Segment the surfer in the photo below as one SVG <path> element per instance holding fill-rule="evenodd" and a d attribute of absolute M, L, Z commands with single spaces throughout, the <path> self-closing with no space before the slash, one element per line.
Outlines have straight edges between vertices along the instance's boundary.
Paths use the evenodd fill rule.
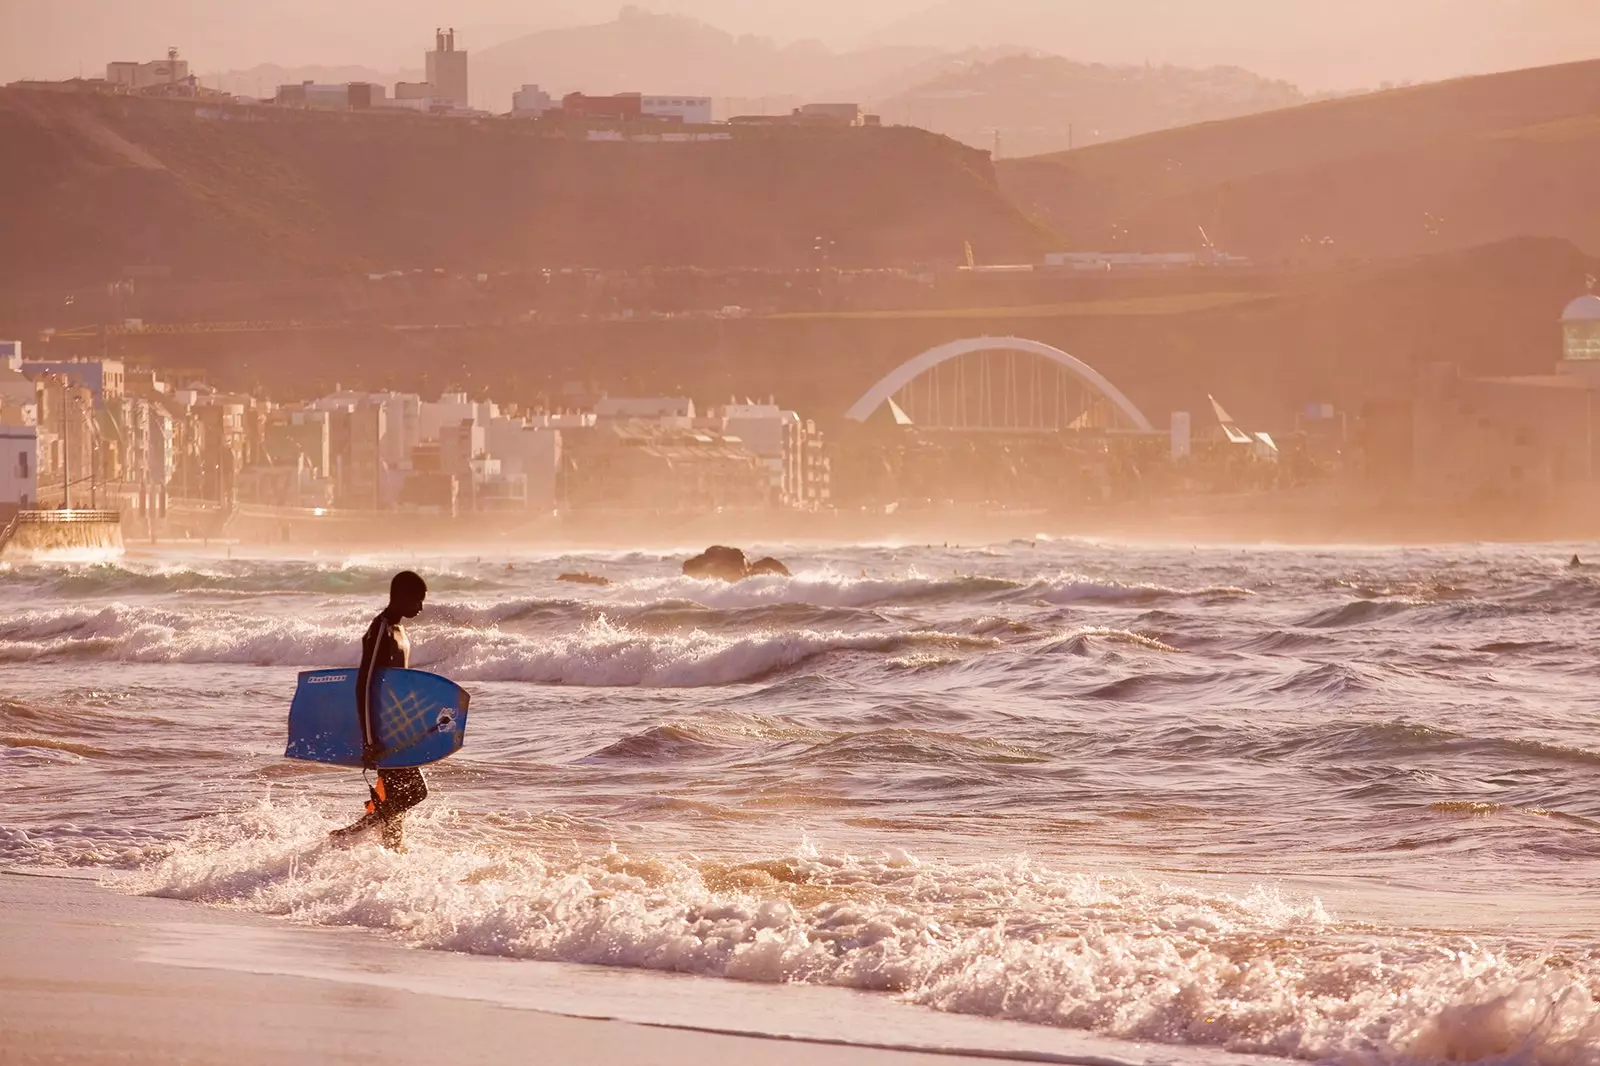
<path fill-rule="evenodd" d="M 404 847 L 403 814 L 427 797 L 427 788 L 419 768 L 377 768 L 384 753 L 378 733 L 375 712 L 375 681 L 379 669 L 409 667 L 410 642 L 401 622 L 420 613 L 428 591 L 424 579 L 413 571 L 402 571 L 392 578 L 389 603 L 374 619 L 362 640 L 362 658 L 357 677 L 357 705 L 355 709 L 362 726 L 364 772 L 377 770 L 376 784 L 369 786 L 370 797 L 364 815 L 353 824 L 330 834 L 337 839 L 347 839 L 381 825 L 383 845 L 399 851 Z"/>

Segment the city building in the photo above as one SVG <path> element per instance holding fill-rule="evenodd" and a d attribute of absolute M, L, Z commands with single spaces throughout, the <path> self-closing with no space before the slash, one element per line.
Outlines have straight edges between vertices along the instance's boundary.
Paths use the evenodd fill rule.
<path fill-rule="evenodd" d="M 724 509 L 754 509 L 771 503 L 770 478 L 764 463 L 739 441 L 713 431 L 640 420 L 604 421 L 593 430 L 574 435 L 564 453 L 563 476 L 564 496 L 569 507 L 577 511 L 640 510 L 659 512 L 703 512 Z"/>
<path fill-rule="evenodd" d="M 1047 253 L 1044 262 L 1046 267 L 1065 271 L 1102 273 L 1123 272 L 1158 273 L 1204 267 L 1224 267 L 1241 268 L 1253 265 L 1247 257 L 1236 256 L 1209 249 L 1205 254 L 1185 252 L 1163 253 L 1112 252 L 1069 252 Z"/>
<path fill-rule="evenodd" d="M 1600 369 L 1600 296 L 1591 293 L 1573 300 L 1563 313 L 1564 369 L 1571 371 L 1582 369 L 1585 373 L 1591 368 Z"/>
<path fill-rule="evenodd" d="M 639 398 L 617 397 L 603 397 L 596 402 L 594 412 L 597 422 L 624 420 L 647 420 L 683 428 L 690 428 L 695 420 L 695 405 L 691 399 L 680 397 L 655 397 Z"/>
<path fill-rule="evenodd" d="M 426 80 L 431 87 L 434 100 L 456 108 L 466 109 L 470 107 L 467 51 L 456 49 L 455 32 L 453 28 L 446 31 L 436 30 L 435 48 L 427 53 L 425 58 Z"/>
<path fill-rule="evenodd" d="M 20 372 L 22 361 L 22 342 L 15 340 L 0 340 L 0 367 Z"/>
<path fill-rule="evenodd" d="M 23 360 L 19 370 L 27 376 L 36 378 L 45 375 L 61 375 L 88 389 L 97 407 L 122 398 L 125 387 L 124 364 L 119 360 Z"/>
<path fill-rule="evenodd" d="M 429 112 L 433 108 L 435 92 L 434 87 L 426 82 L 399 82 L 395 85 L 393 98 L 387 102 L 387 106 L 401 108 L 423 112 Z"/>
<path fill-rule="evenodd" d="M 776 404 L 734 403 L 722 408 L 717 419 L 720 429 L 731 438 L 736 438 L 761 461 L 767 472 L 770 502 L 774 507 L 813 508 L 823 505 L 831 496 L 831 468 L 823 447 L 823 437 L 814 422 L 801 419 L 797 412 L 785 410 Z"/>
<path fill-rule="evenodd" d="M 19 425 L 37 425 L 37 387 L 34 381 L 19 371 L 0 365 L 0 424 Z"/>
<path fill-rule="evenodd" d="M 495 418 L 487 425 L 486 444 L 488 453 L 500 460 L 502 476 L 508 480 L 521 480 L 523 504 L 527 509 L 545 511 L 554 510 L 559 504 L 558 490 L 562 456 L 562 432 L 525 419 Z"/>
<path fill-rule="evenodd" d="M 19 511 L 38 506 L 38 430 L 36 426 L 11 424 L 0 420 L 0 527 Z"/>
<path fill-rule="evenodd" d="M 321 84 L 308 81 L 295 85 L 280 85 L 273 100 L 278 106 L 328 110 L 364 110 L 388 105 L 385 87 L 373 83 L 357 82 L 338 84 Z"/>
<path fill-rule="evenodd" d="M 563 114 L 571 117 L 615 121 L 636 121 L 643 117 L 643 96 L 638 93 L 626 93 L 607 96 L 590 96 L 575 91 L 563 97 L 561 108 Z"/>
<path fill-rule="evenodd" d="M 36 459 L 38 467 L 39 505 L 45 507 L 63 506 L 64 491 L 73 505 L 87 505 L 91 496 L 96 453 L 94 426 L 95 401 L 93 393 L 77 377 L 42 372 L 35 377 L 37 413 Z"/>
<path fill-rule="evenodd" d="M 418 402 L 416 442 L 438 441 L 443 427 L 447 425 L 456 425 L 464 421 L 475 421 L 486 425 L 499 416 L 499 409 L 492 401 L 479 402 L 469 400 L 466 392 L 442 393 L 437 402 Z"/>
<path fill-rule="evenodd" d="M 180 90 L 184 88 L 192 88 L 194 81 L 190 74 L 188 61 L 179 58 L 177 48 L 170 48 L 166 59 L 147 62 L 125 61 L 115 61 L 107 64 L 105 80 L 112 86 L 124 91 L 139 92 L 150 90 Z"/>
<path fill-rule="evenodd" d="M 523 86 L 512 95 L 512 117 L 525 118 L 536 118 L 549 111 L 557 110 L 560 106 L 551 95 L 536 84 Z"/>
<path fill-rule="evenodd" d="M 1536 496 L 1551 499 L 1578 492 L 1591 499 L 1600 485 L 1600 300 L 1592 294 L 1571 301 L 1562 315 L 1563 351 L 1551 374 L 1501 377 L 1465 377 L 1454 364 L 1434 364 L 1422 370 L 1413 404 L 1411 452 L 1414 487 L 1425 497 L 1483 500 Z"/>
<path fill-rule="evenodd" d="M 675 95 L 671 96 L 642 96 L 641 101 L 641 111 L 643 115 L 659 119 L 673 120 L 692 125 L 708 125 L 712 123 L 712 97 Z"/>
<path fill-rule="evenodd" d="M 331 476 L 330 429 L 330 413 L 326 410 L 274 411 L 268 418 L 265 430 L 263 446 L 264 458 L 268 465 L 279 466 L 289 465 L 298 459 L 303 459 L 312 475 L 318 478 L 327 478 Z"/>
<path fill-rule="evenodd" d="M 850 126 L 860 126 L 865 124 L 865 116 L 861 105 L 854 103 L 813 103 L 803 105 L 793 113 L 803 120 L 814 120 Z"/>

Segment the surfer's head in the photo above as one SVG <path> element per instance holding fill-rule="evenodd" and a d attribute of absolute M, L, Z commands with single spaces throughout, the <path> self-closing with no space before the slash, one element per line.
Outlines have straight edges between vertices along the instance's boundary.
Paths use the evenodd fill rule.
<path fill-rule="evenodd" d="M 391 581 L 390 606 L 402 617 L 411 618 L 420 613 L 426 597 L 427 587 L 423 577 L 410 570 L 397 573 Z"/>

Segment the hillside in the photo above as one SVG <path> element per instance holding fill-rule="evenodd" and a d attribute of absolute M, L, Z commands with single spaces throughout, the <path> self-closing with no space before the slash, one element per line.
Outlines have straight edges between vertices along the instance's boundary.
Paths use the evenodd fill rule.
<path fill-rule="evenodd" d="M 1171 296 L 1176 279 L 1088 276 L 1058 286 L 1045 305 L 998 307 L 991 291 L 951 291 L 946 306 L 879 314 L 847 312 L 717 319 L 700 316 L 654 319 L 483 322 L 463 328 L 398 331 L 376 323 L 315 330 L 208 335 L 112 337 L 110 351 L 133 361 L 202 372 L 224 388 L 261 387 L 283 397 L 314 397 L 357 374 L 366 386 L 435 392 L 450 386 L 527 403 L 547 402 L 573 380 L 632 395 L 684 394 L 709 403 L 735 395 L 775 395 L 813 418 L 835 422 L 881 375 L 927 348 L 965 337 L 1019 335 L 1057 345 L 1100 370 L 1158 422 L 1175 410 L 1207 412 L 1206 394 L 1216 394 L 1246 425 L 1286 428 L 1309 403 L 1331 403 L 1353 416 L 1373 400 L 1399 400 L 1409 396 L 1415 368 L 1436 361 L 1456 362 L 1469 374 L 1546 374 L 1560 354 L 1559 311 L 1600 268 L 1600 262 L 1557 240 L 1520 240 L 1389 263 L 1244 279 L 1215 276 L 1183 279 L 1190 295 Z M 98 355 L 101 341 L 90 337 L 75 348 L 57 338 L 50 351 Z M 956 279 L 954 285 L 976 287 L 983 278 Z"/>
<path fill-rule="evenodd" d="M 862 99 L 884 83 L 898 86 L 897 77 L 935 58 L 944 50 L 913 46 L 888 45 L 839 53 L 813 40 L 782 44 L 766 38 L 736 35 L 689 17 L 651 13 L 629 6 L 611 22 L 539 31 L 483 50 L 471 56 L 474 103 L 495 112 L 509 109 L 511 94 L 524 83 L 538 83 L 557 95 L 572 91 L 603 93 L 634 91 L 649 93 L 686 93 L 734 99 L 736 110 L 760 111 L 763 98 L 775 109 L 807 99 Z"/>
<path fill-rule="evenodd" d="M 1003 186 L 1020 204 L 1063 234 L 1076 249 L 1199 249 L 1202 226 L 1217 247 L 1266 262 L 1305 260 L 1315 263 L 1412 255 L 1528 235 L 1562 236 L 1589 250 L 1600 250 L 1600 212 L 1596 212 L 1593 175 L 1600 172 L 1600 61 L 1479 77 L 1353 97 L 1158 133 L 1053 156 L 1005 162 L 999 167 Z"/>
<path fill-rule="evenodd" d="M 1303 104 L 1307 98 L 1290 84 L 1266 79 L 1236 68 L 1195 69 L 1136 65 L 1112 66 L 1076 62 L 1056 56 L 1029 54 L 970 64 L 875 103 L 886 121 L 918 125 L 977 147 L 990 148 L 998 131 L 1004 157 L 1035 155 L 1171 128 Z"/>
<path fill-rule="evenodd" d="M 1374 88 L 1385 82 L 1423 81 L 1581 60 L 1600 54 L 1600 23 L 1592 0 L 1271 0 L 987 0 L 940 0 L 921 12 L 879 30 L 868 41 L 953 48 L 1021 41 L 1043 51 L 1092 58 L 1105 63 L 1170 64 L 1193 67 L 1237 66 L 1318 91 Z"/>
<path fill-rule="evenodd" d="M 997 255 L 1031 256 L 1051 242 L 999 192 L 988 156 L 923 131 L 900 129 L 741 130 L 729 141 L 706 143 L 598 143 L 541 137 L 531 123 L 439 119 L 403 114 L 333 114 L 0 90 L 0 141 L 9 164 L 0 170 L 0 232 L 7 234 L 0 286 L 93 283 L 119 277 L 128 265 L 166 265 L 177 278 L 254 279 L 416 268 L 474 273 L 535 267 L 672 265 L 815 266 L 818 237 L 832 242 L 829 255 L 839 265 L 957 259 L 969 237 Z"/>

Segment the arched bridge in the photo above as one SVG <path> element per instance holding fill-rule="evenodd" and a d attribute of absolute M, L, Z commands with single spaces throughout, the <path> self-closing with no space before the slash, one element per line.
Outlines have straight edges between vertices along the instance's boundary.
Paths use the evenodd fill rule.
<path fill-rule="evenodd" d="M 1066 352 L 1041 342 L 1015 337 L 981 337 L 952 342 L 930 349 L 900 365 L 871 388 L 846 414 L 849 419 L 864 423 L 887 402 L 911 423 L 932 428 L 1037 431 L 1095 428 L 1123 428 L 1152 433 L 1150 420 L 1121 391 L 1094 368 Z"/>

